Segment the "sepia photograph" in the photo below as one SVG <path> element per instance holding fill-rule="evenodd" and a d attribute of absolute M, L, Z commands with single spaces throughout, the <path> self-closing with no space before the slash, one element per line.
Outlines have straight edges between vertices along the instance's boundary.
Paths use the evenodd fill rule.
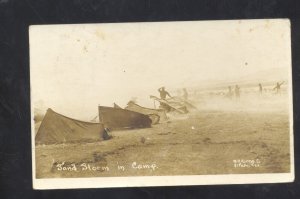
<path fill-rule="evenodd" d="M 37 189 L 124 187 L 222 184 L 264 183 L 293 182 L 294 176 L 293 116 L 290 22 L 286 19 L 260 19 L 254 20 L 187 21 L 173 22 L 112 23 L 94 24 L 36 25 L 29 27 L 30 52 L 30 73 L 33 187 Z"/>

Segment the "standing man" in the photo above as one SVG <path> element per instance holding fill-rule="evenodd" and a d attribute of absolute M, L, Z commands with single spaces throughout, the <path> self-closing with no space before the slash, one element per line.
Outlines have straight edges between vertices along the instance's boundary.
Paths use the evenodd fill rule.
<path fill-rule="evenodd" d="M 158 90 L 160 94 L 160 98 L 164 100 L 166 99 L 166 96 L 172 97 L 171 96 L 165 89 L 165 87 L 162 87 L 158 89 Z"/>
<path fill-rule="evenodd" d="M 236 99 L 239 99 L 240 97 L 240 88 L 237 84 L 235 87 L 235 93 Z"/>
<path fill-rule="evenodd" d="M 277 82 L 275 88 L 274 86 L 273 90 L 276 90 L 276 94 L 280 94 L 281 92 L 281 86 L 284 82 L 284 81 L 281 83 Z"/>
<path fill-rule="evenodd" d="M 259 93 L 262 94 L 263 89 L 261 83 L 259 83 L 258 87 L 259 85 Z"/>

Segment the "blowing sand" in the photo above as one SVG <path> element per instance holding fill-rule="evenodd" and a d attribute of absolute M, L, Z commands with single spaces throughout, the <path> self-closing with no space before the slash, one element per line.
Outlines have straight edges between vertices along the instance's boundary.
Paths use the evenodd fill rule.
<path fill-rule="evenodd" d="M 50 145 L 36 145 L 36 178 L 116 176 L 148 176 L 171 175 L 192 175 L 270 173 L 285 173 L 290 171 L 290 129 L 287 95 L 251 96 L 239 100 L 223 98 L 219 96 L 202 98 L 198 103 L 198 110 L 184 115 L 170 115 L 169 122 L 154 125 L 150 128 L 111 132 L 113 138 L 107 141 L 88 143 L 77 143 Z M 238 161 L 242 164 L 234 165 Z"/>

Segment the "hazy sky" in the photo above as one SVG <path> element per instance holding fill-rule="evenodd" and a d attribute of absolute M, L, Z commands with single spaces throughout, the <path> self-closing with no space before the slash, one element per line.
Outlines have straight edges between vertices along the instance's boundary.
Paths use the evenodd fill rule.
<path fill-rule="evenodd" d="M 140 23 L 66 25 L 36 26 L 30 26 L 30 59 L 31 81 L 31 93 L 33 102 L 43 101 L 46 107 L 51 107 L 56 111 L 78 119 L 90 119 L 97 114 L 97 104 L 111 106 L 114 101 L 123 107 L 131 97 L 136 96 L 141 104 L 154 103 L 149 99 L 149 95 L 158 95 L 157 88 L 163 85 L 167 88 L 186 87 L 198 85 L 207 80 L 235 79 L 258 71 L 281 67 L 290 67 L 290 39 L 289 24 L 287 20 L 249 20 L 245 21 L 223 21 Z"/>

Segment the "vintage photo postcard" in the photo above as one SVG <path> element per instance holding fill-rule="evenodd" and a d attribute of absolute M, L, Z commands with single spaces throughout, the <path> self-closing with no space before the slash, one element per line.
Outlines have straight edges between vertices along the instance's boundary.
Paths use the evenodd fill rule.
<path fill-rule="evenodd" d="M 35 25 L 29 27 L 32 135 L 32 157 L 33 189 L 91 188 L 145 186 L 264 183 L 292 182 L 294 178 L 292 80 L 290 22 L 286 19 L 256 20 L 200 21 L 174 22 L 126 23 L 60 25 Z"/>

